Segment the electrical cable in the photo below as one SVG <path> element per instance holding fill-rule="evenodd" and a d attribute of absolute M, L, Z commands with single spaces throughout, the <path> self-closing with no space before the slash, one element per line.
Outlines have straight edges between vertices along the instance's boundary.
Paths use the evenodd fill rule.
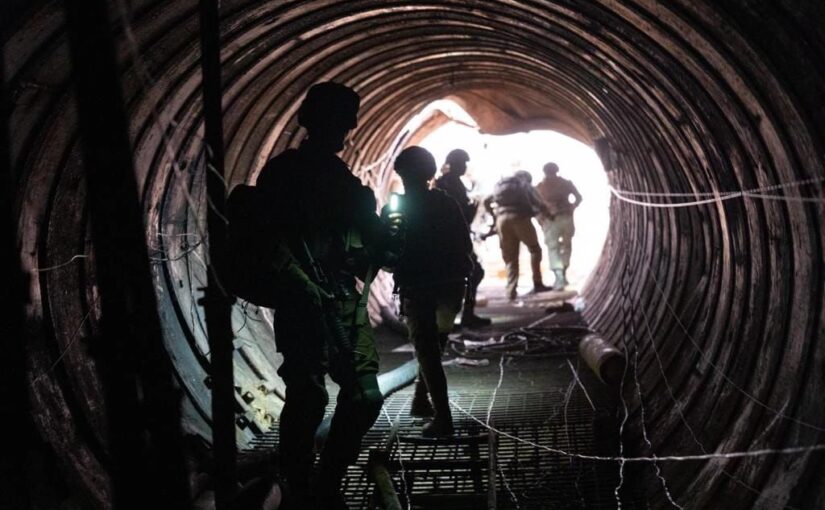
<path fill-rule="evenodd" d="M 461 337 L 457 339 L 451 339 L 449 345 L 451 352 L 460 357 L 472 359 L 478 359 L 496 356 L 535 358 L 573 356 L 578 352 L 578 343 L 585 334 L 593 332 L 584 326 L 557 326 L 533 327 L 527 326 L 507 332 L 497 339 L 493 338 L 486 340 L 473 340 L 469 337 Z"/>

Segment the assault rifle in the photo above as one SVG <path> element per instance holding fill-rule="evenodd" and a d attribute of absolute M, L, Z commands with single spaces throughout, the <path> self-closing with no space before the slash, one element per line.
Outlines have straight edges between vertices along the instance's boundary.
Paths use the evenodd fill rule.
<path fill-rule="evenodd" d="M 498 234 L 497 227 L 496 215 L 492 210 L 488 210 L 489 215 L 492 217 L 492 220 L 487 231 L 483 233 L 478 235 L 479 239 L 482 241 L 484 241 L 490 237 L 494 236 Z"/>
<path fill-rule="evenodd" d="M 306 242 L 302 240 L 305 256 L 311 272 L 311 278 L 315 284 L 333 298 L 322 298 L 322 308 L 324 325 L 327 335 L 327 341 L 330 357 L 330 373 L 335 375 L 340 381 L 341 386 L 353 387 L 357 378 L 354 365 L 354 357 L 353 334 L 357 320 L 358 308 L 354 307 L 352 329 L 348 332 L 342 320 L 336 304 L 336 298 L 349 298 L 349 292 L 328 277 L 319 263 L 312 255 Z"/>

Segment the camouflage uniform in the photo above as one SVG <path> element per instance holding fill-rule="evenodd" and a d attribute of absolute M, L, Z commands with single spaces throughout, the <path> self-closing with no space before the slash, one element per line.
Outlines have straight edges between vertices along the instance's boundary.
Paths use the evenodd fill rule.
<path fill-rule="evenodd" d="M 449 173 L 437 178 L 435 185 L 436 189 L 440 189 L 457 202 L 464 218 L 468 226 L 472 224 L 476 213 L 476 205 L 469 198 L 465 187 L 460 178 Z M 478 288 L 485 274 L 479 259 L 476 253 L 472 250 L 471 254 L 472 268 L 467 283 L 464 299 L 464 315 L 468 317 L 474 315 L 476 303 Z"/>
<path fill-rule="evenodd" d="M 517 177 L 507 177 L 498 183 L 493 195 L 485 199 L 485 207 L 492 212 L 492 204 L 495 204 L 496 227 L 499 234 L 500 247 L 506 268 L 507 276 L 506 292 L 509 299 L 515 299 L 517 295 L 517 287 L 519 275 L 519 253 L 521 243 L 525 244 L 531 256 L 531 271 L 534 290 L 544 289 L 540 265 L 542 254 L 536 231 L 532 223 L 532 217 L 545 208 L 531 186 Z"/>
<path fill-rule="evenodd" d="M 355 288 L 355 276 L 363 276 L 369 261 L 364 259 L 365 252 L 357 253 L 349 240 L 360 237 L 368 248 L 376 240 L 380 229 L 380 221 L 376 215 L 374 194 L 357 179 L 342 160 L 333 154 L 320 154 L 302 145 L 300 149 L 286 151 L 268 162 L 257 181 L 269 209 L 273 240 L 271 251 L 277 273 L 275 331 L 277 348 L 285 358 L 278 372 L 286 384 L 286 400 L 280 419 L 280 450 L 283 474 L 292 485 L 308 484 L 315 458 L 314 441 L 316 430 L 322 420 L 328 399 L 323 376 L 328 372 L 341 387 L 326 444 L 321 456 L 321 475 L 340 480 L 347 466 L 357 459 L 362 437 L 375 421 L 382 407 L 382 396 L 377 385 L 378 357 L 366 309 L 358 306 L 361 297 Z M 352 368 L 338 365 L 348 362 L 329 357 L 328 333 L 319 304 L 308 299 L 306 289 L 312 285 L 303 242 L 324 272 L 338 282 L 337 311 L 353 342 Z"/>
<path fill-rule="evenodd" d="M 447 391 L 447 382 L 441 363 L 441 357 L 455 318 L 460 310 L 467 276 L 472 268 L 472 245 L 467 225 L 455 201 L 439 190 L 408 190 L 401 203 L 406 227 L 405 249 L 394 271 L 395 280 L 401 295 L 403 310 L 408 327 L 410 340 L 414 344 L 420 368 L 415 390 L 414 404 L 425 403 L 429 394 L 437 421 L 449 430 L 453 429 Z"/>
<path fill-rule="evenodd" d="M 564 274 L 570 263 L 572 239 L 575 233 L 575 227 L 573 219 L 573 213 L 581 197 L 572 182 L 559 176 L 547 176 L 535 188 L 548 210 L 548 214 L 539 217 L 543 231 L 548 254 L 550 268 L 560 279 L 564 279 Z M 572 195 L 576 197 L 576 203 L 570 203 L 569 198 Z"/>

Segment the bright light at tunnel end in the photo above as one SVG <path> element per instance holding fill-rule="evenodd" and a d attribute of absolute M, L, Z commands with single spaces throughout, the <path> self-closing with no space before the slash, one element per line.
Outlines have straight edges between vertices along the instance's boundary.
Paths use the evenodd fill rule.
<path fill-rule="evenodd" d="M 531 173 L 535 185 L 543 179 L 543 165 L 549 161 L 559 164 L 561 176 L 572 181 L 584 198 L 574 215 L 576 231 L 573 241 L 571 264 L 568 271 L 569 287 L 580 291 L 598 262 L 609 228 L 609 209 L 610 195 L 607 176 L 600 159 L 592 148 L 572 138 L 553 131 L 541 130 L 505 135 L 482 134 L 471 116 L 452 100 L 439 100 L 427 106 L 420 115 L 428 115 L 434 110 L 439 110 L 452 119 L 424 137 L 418 144 L 432 152 L 438 164 L 442 166 L 448 152 L 456 148 L 463 148 L 471 155 L 465 181 L 471 197 L 480 200 L 491 193 L 496 181 L 518 170 L 526 170 Z M 478 243 L 477 250 L 488 275 L 481 286 L 503 287 L 504 266 L 498 246 L 498 237 L 491 237 L 486 242 Z M 532 284 L 529 275 L 529 254 L 522 248 L 520 282 L 525 292 Z M 546 284 L 552 282 L 541 230 L 534 219 L 543 251 L 542 270 Z M 481 210 L 471 228 L 478 233 L 488 229 Z M 416 123 L 420 117 L 410 123 Z"/>

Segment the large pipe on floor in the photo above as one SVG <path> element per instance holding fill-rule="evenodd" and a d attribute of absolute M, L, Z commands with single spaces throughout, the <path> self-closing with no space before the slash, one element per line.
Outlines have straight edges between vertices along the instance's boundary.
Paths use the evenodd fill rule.
<path fill-rule="evenodd" d="M 604 340 L 601 336 L 594 334 L 587 334 L 579 343 L 579 354 L 589 367 L 603 383 L 612 386 L 617 386 L 621 381 L 624 375 L 626 368 L 626 360 L 624 354 L 618 349 Z"/>

